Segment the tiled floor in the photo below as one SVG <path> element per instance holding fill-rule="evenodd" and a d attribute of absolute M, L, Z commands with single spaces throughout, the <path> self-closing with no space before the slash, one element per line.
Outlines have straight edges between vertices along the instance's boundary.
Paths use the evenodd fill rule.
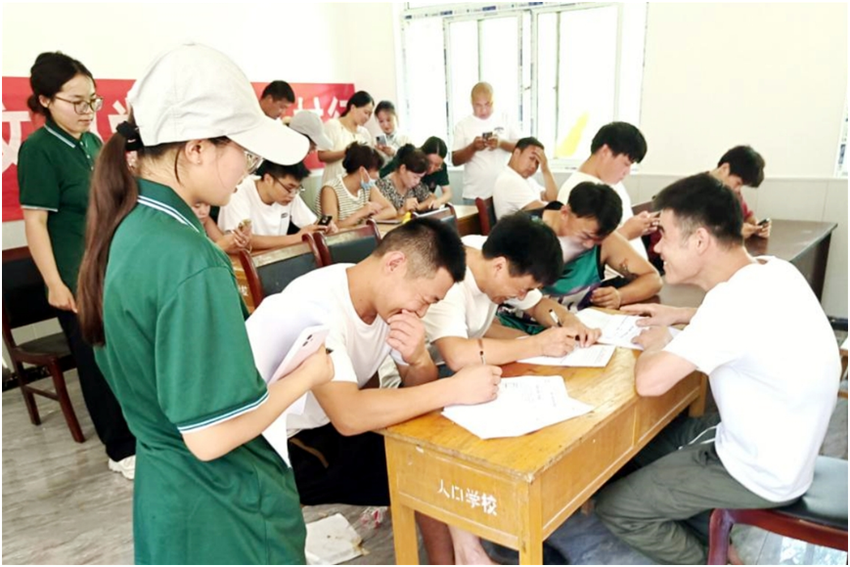
<path fill-rule="evenodd" d="M 81 445 L 73 442 L 55 402 L 39 401 L 44 423 L 39 427 L 30 425 L 19 391 L 12 390 L 2 394 L 3 437 L 2 466 L 3 564 L 132 564 L 132 483 L 107 470 L 105 454 L 95 435 L 81 398 L 77 381 L 70 373 L 68 383 L 87 441 Z M 574 564 L 645 564 L 648 560 L 611 536 L 593 515 L 584 516 L 577 512 L 548 540 Z M 846 564 L 846 554 L 816 547 L 745 527 L 735 535 L 742 557 L 747 563 L 770 564 Z M 320 506 L 304 508 L 305 519 L 309 521 L 337 512 L 342 512 L 364 537 L 364 546 L 369 554 L 354 560 L 350 564 L 394 564 L 391 519 L 377 529 L 365 529 L 358 521 L 363 508 L 351 506 Z M 842 399 L 837 406 L 823 453 L 847 458 L 847 401 Z"/>

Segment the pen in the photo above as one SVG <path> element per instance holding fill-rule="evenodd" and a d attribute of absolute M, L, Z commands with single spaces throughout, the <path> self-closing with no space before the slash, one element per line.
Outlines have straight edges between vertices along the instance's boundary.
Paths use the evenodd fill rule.
<path fill-rule="evenodd" d="M 484 349 L 483 340 L 480 338 L 477 340 L 479 348 L 480 360 L 482 365 L 487 365 L 484 353 Z"/>
<path fill-rule="evenodd" d="M 553 309 L 550 309 L 549 312 L 550 317 L 553 321 L 557 327 L 562 327 L 562 325 L 559 319 Z"/>

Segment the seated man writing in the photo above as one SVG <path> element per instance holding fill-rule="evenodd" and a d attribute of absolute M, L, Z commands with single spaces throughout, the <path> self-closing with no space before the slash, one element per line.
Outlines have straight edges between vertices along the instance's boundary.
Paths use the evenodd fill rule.
<path fill-rule="evenodd" d="M 597 497 L 596 513 L 610 531 L 658 563 L 683 564 L 706 564 L 708 513 L 714 508 L 773 508 L 795 500 L 808 490 L 813 478 L 815 462 L 837 397 L 839 361 L 834 334 L 822 308 L 805 279 L 792 264 L 773 257 L 751 258 L 743 244 L 741 207 L 735 193 L 707 173 L 679 180 L 660 192 L 654 206 L 661 211 L 658 248 L 670 283 L 695 284 L 707 292 L 699 309 L 646 304 L 626 307 L 622 310 L 649 316 L 638 324 L 648 328 L 634 340 L 644 348 L 635 365 L 635 387 L 640 396 L 661 396 L 696 369 L 707 374 L 719 413 L 674 421 L 634 459 L 643 468 L 603 489 Z M 673 339 L 667 325 L 689 324 Z M 789 330 L 793 328 L 793 347 L 789 341 Z"/>
<path fill-rule="evenodd" d="M 496 398 L 501 371 L 498 367 L 476 364 L 447 380 L 437 380 L 437 369 L 425 346 L 422 318 L 429 306 L 443 298 L 454 283 L 464 278 L 465 252 L 458 236 L 451 228 L 432 219 L 416 219 L 388 232 L 372 255 L 357 264 L 338 264 L 310 272 L 292 282 L 283 292 L 266 298 L 246 323 L 258 370 L 265 379 L 271 376 L 300 333 L 306 327 L 320 324 L 331 328 L 326 342 L 335 370 L 334 380 L 309 392 L 303 414 L 288 416 L 289 452 L 302 504 L 342 503 L 365 505 L 389 505 L 389 490 L 383 437 L 372 432 L 452 404 L 476 404 Z M 420 514 L 417 519 L 431 564 L 484 562 L 489 560 L 475 537 L 465 532 L 451 528 Z M 403 388 L 383 389 L 366 387 L 388 354 L 398 362 Z"/>
<path fill-rule="evenodd" d="M 430 308 L 423 320 L 433 356 L 445 362 L 448 370 L 455 371 L 484 362 L 501 365 L 540 355 L 559 357 L 571 352 L 577 345 L 585 346 L 594 343 L 599 338 L 599 331 L 585 327 L 576 317 L 554 301 L 543 297 L 538 288 L 553 283 L 561 272 L 563 266 L 561 247 L 553 230 L 522 212 L 504 218 L 496 224 L 489 236 L 469 235 L 462 239 L 466 247 L 466 277 L 454 285 L 443 300 Z M 503 327 L 494 321 L 498 305 L 506 302 L 523 311 L 548 329 L 535 336 L 515 341 L 525 333 Z"/>
<path fill-rule="evenodd" d="M 564 269 L 554 283 L 543 288 L 542 292 L 573 312 L 592 305 L 617 310 L 623 305 L 648 299 L 659 292 L 663 283 L 656 269 L 633 249 L 625 238 L 616 229 L 622 213 L 620 198 L 612 188 L 606 185 L 583 181 L 570 192 L 568 205 L 555 201 L 532 214 L 540 217 L 557 235 L 563 251 Z M 499 313 L 500 320 L 505 326 L 518 327 L 530 333 L 539 332 L 544 328 L 513 310 L 506 309 Z M 603 284 L 606 266 L 623 275 L 623 279 L 607 281 L 626 281 L 620 288 Z"/>

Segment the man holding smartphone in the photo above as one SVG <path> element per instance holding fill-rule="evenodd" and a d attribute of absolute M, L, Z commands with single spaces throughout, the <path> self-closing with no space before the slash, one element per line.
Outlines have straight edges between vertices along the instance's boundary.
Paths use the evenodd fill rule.
<path fill-rule="evenodd" d="M 721 181 L 734 192 L 740 203 L 744 219 L 742 230 L 742 235 L 745 239 L 755 236 L 767 239 L 770 235 L 771 221 L 767 217 L 759 221 L 755 214 L 748 206 L 743 195 L 743 187 L 747 186 L 754 189 L 760 186 L 764 178 L 765 159 L 750 146 L 742 145 L 731 148 L 719 159 L 717 167 L 709 173 Z"/>
<path fill-rule="evenodd" d="M 218 220 L 219 227 L 223 230 L 233 230 L 248 221 L 252 229 L 251 247 L 255 250 L 273 249 L 299 243 L 304 233 L 321 232 L 334 233 L 338 230 L 331 217 L 318 218 L 301 199 L 302 181 L 309 176 L 309 171 L 302 162 L 287 167 L 266 161 L 259 168 L 256 176 L 249 176 L 239 185 L 229 204 L 221 209 Z"/>

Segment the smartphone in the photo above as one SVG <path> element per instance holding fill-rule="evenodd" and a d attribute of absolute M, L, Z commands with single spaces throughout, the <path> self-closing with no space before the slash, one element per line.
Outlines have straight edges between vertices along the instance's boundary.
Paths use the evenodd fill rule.
<path fill-rule="evenodd" d="M 252 222 L 250 218 L 240 221 L 237 227 L 237 230 L 242 230 L 247 227 L 250 227 Z"/>
<path fill-rule="evenodd" d="M 758 226 L 763 226 L 761 227 L 768 225 L 770 222 L 770 218 L 766 218 L 758 222 Z"/>
<path fill-rule="evenodd" d="M 329 215 L 324 215 L 318 220 L 317 224 L 320 226 L 328 226 L 332 220 L 333 217 Z"/>
<path fill-rule="evenodd" d="M 493 132 L 491 131 L 489 132 L 485 132 L 482 134 L 482 138 L 485 140 L 486 140 L 490 139 L 493 135 Z"/>
<path fill-rule="evenodd" d="M 379 135 L 376 137 L 378 145 L 382 145 L 386 146 L 387 144 L 387 139 L 386 135 Z"/>

